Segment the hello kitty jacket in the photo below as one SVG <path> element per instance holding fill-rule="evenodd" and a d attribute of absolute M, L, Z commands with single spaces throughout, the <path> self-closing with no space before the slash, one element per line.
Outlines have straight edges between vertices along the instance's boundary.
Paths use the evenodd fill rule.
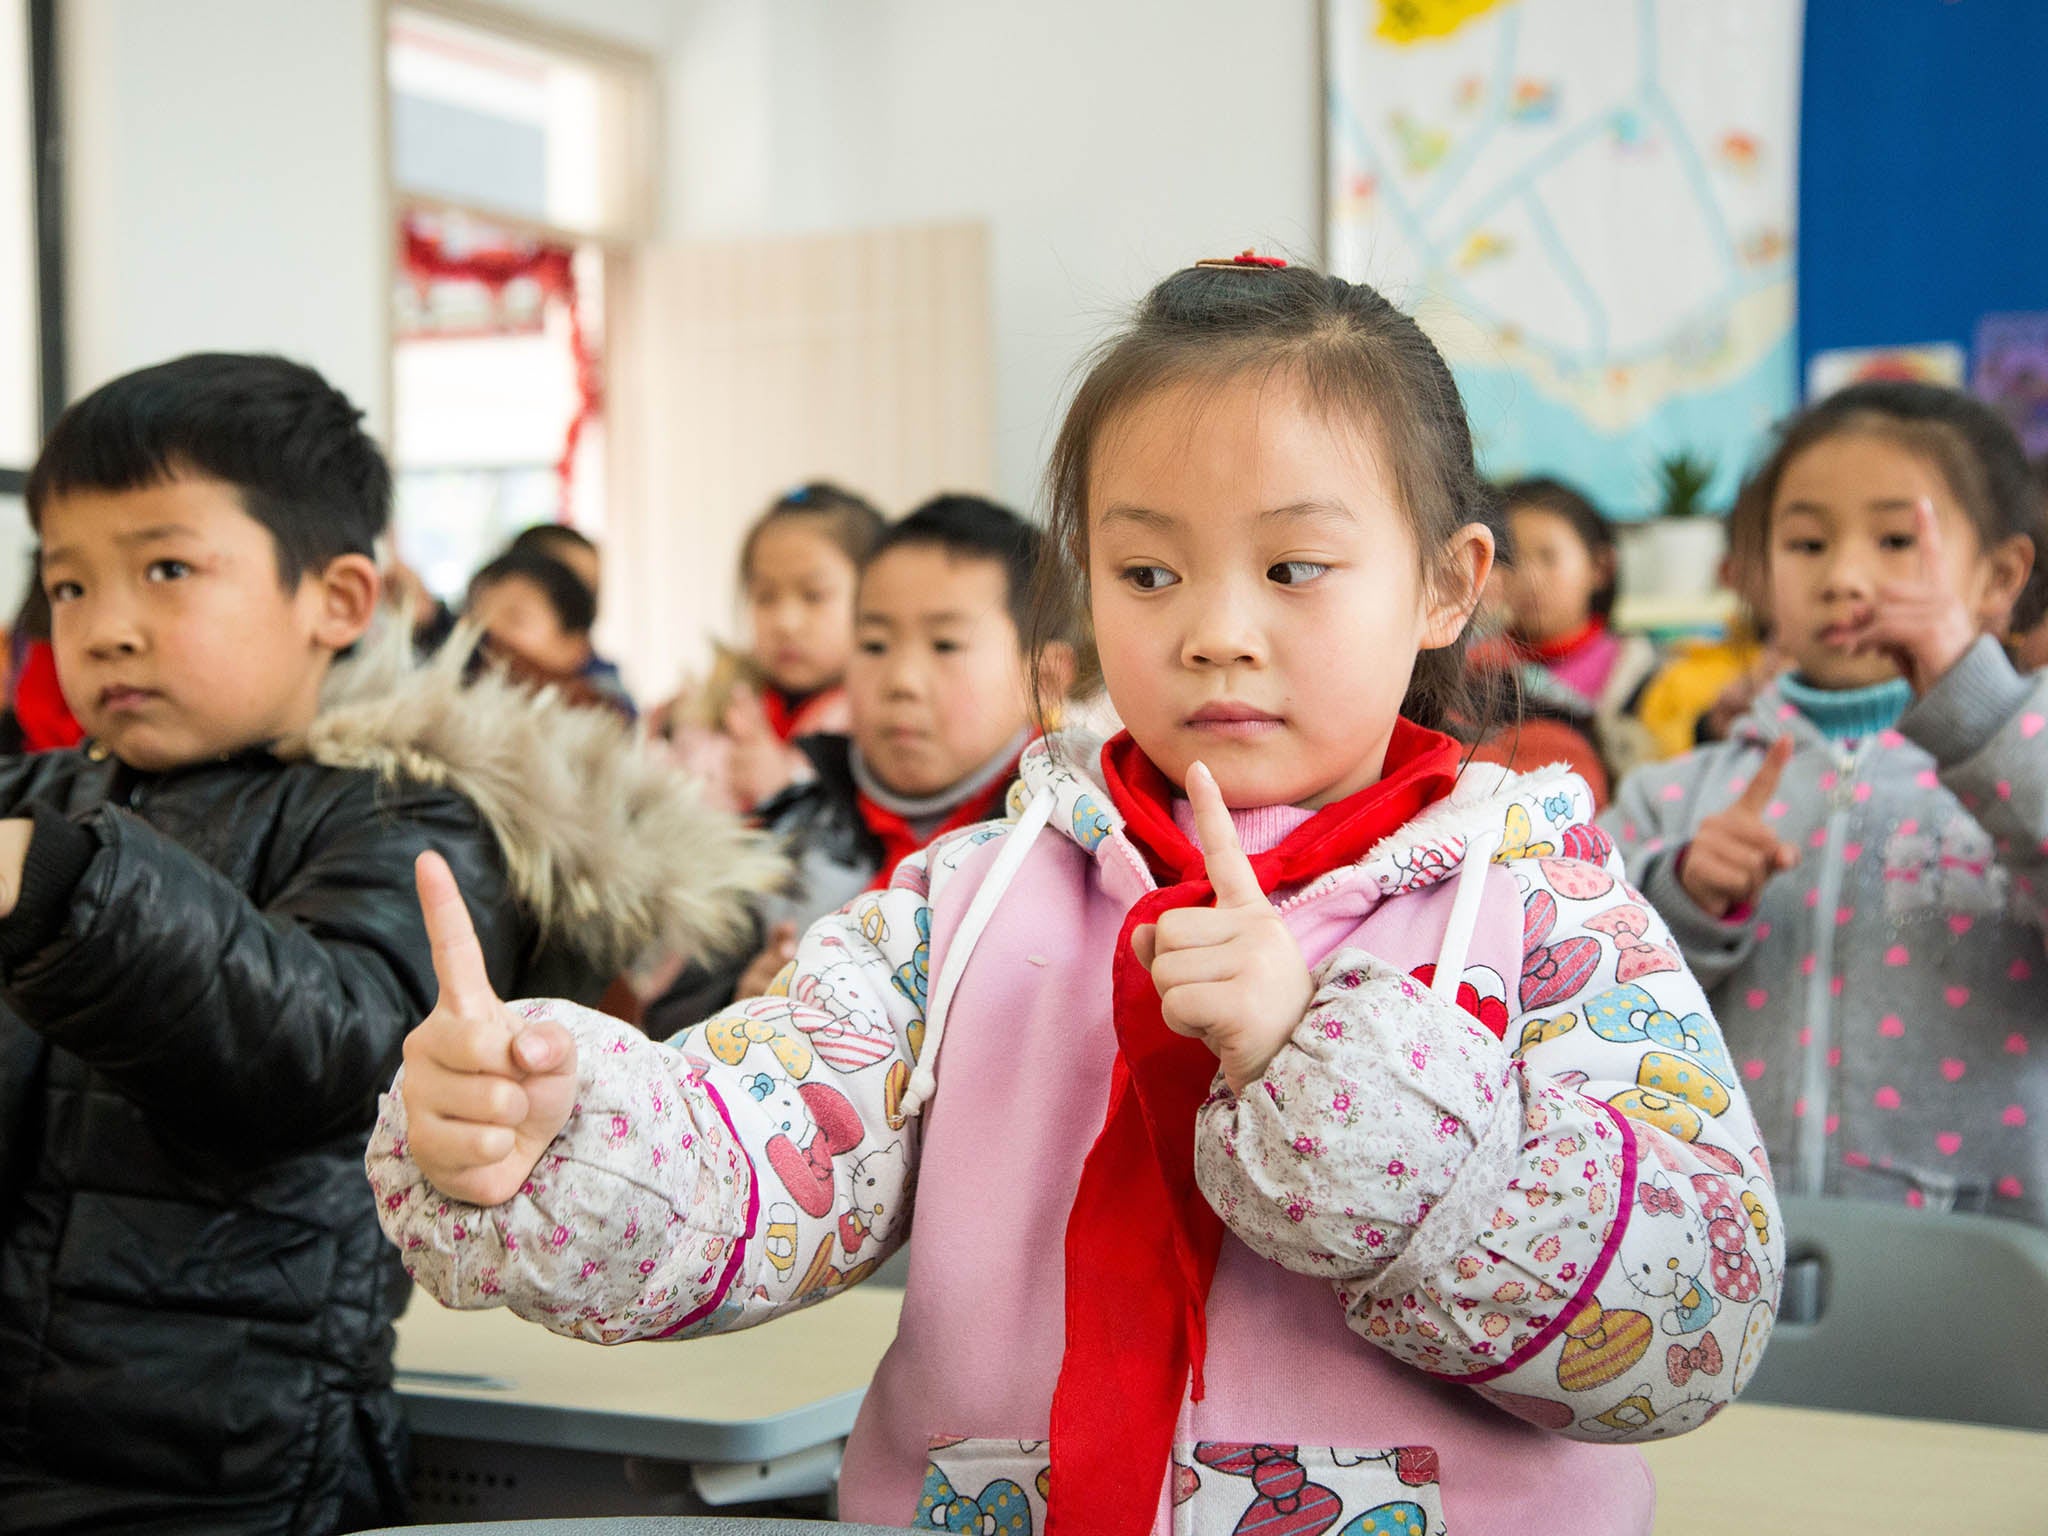
<path fill-rule="evenodd" d="M 1771 1328 L 1783 1251 L 1775 1198 L 1747 1105 L 1700 992 L 1659 920 L 1626 881 L 1577 778 L 1469 768 L 1456 792 L 1359 862 L 1275 896 L 1318 982 L 1312 1007 L 1262 1079 L 1238 1096 L 1219 1079 L 1198 1123 L 1197 1174 L 1228 1229 L 1209 1299 L 1205 1397 L 1184 1402 L 1171 1465 L 1130 1468 L 1159 1498 L 1158 1531 L 1647 1532 L 1653 1503 L 1647 1470 L 1625 1444 L 1697 1427 L 1748 1380 Z M 460 1204 L 429 1188 L 406 1154 L 404 1108 L 394 1084 L 367 1161 L 387 1230 L 419 1282 L 449 1306 L 505 1305 L 562 1333 L 607 1342 L 742 1328 L 857 1283 L 915 1229 L 900 1331 L 871 1388 L 846 1453 L 840 1506 L 849 1519 L 950 1528 L 1043 1529 L 1049 1408 L 1063 1345 L 1063 1231 L 1111 1077 L 1110 960 L 1122 916 L 1154 881 L 1094 776 L 1091 748 L 1067 742 L 1027 753 L 1010 820 L 958 834 L 902 866 L 894 883 L 808 931 L 780 995 L 737 1005 L 665 1046 L 566 1003 L 526 1003 L 576 1032 L 582 1082 L 577 1110 L 520 1195 L 493 1210 Z"/>
<path fill-rule="evenodd" d="M 1632 878 L 1670 921 L 1675 938 L 1711 994 L 1788 1190 L 1990 1212 L 2048 1225 L 2048 1017 L 2041 979 L 2048 974 L 2048 674 L 2017 674 L 1994 639 L 1984 637 L 1888 729 L 1849 746 L 1831 742 L 1773 685 L 1721 742 L 1629 777 L 1602 824 L 1618 838 Z M 1799 852 L 1799 864 L 1769 882 L 1754 909 L 1734 923 L 1710 918 L 1681 887 L 1676 864 L 1703 819 L 1729 807 L 1783 734 L 1796 742 L 1764 821 Z"/>

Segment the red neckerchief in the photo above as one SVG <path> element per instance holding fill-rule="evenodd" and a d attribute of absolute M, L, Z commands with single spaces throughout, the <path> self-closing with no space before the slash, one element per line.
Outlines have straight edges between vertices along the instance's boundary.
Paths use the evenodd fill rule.
<path fill-rule="evenodd" d="M 771 685 L 761 689 L 760 700 L 763 711 L 777 739 L 785 744 L 791 740 L 800 716 L 816 694 L 791 694 Z"/>
<path fill-rule="evenodd" d="M 1516 638 L 1511 642 L 1517 655 L 1523 659 L 1550 664 L 1567 657 L 1605 632 L 1608 627 L 1607 619 L 1595 614 L 1580 628 L 1566 635 L 1542 641 L 1534 641 Z"/>
<path fill-rule="evenodd" d="M 1196 1186 L 1193 1168 L 1195 1118 L 1218 1068 L 1206 1046 L 1168 1030 L 1149 974 L 1130 948 L 1132 932 L 1169 909 L 1206 902 L 1212 895 L 1201 853 L 1175 824 L 1171 808 L 1173 787 L 1125 732 L 1102 750 L 1103 779 L 1133 841 L 1171 884 L 1142 897 L 1124 919 L 1113 963 L 1113 1018 L 1119 1044 L 1104 1125 L 1086 1159 L 1065 1235 L 1065 1347 L 1051 1411 L 1051 1507 L 1066 1514 L 1054 1529 L 1119 1536 L 1150 1531 L 1160 1487 L 1151 1470 L 1167 1468 L 1183 1389 L 1204 1396 L 1205 1307 L 1224 1228 Z M 1352 863 L 1451 790 L 1461 750 L 1455 740 L 1404 720 L 1396 723 L 1380 782 L 1323 808 L 1272 849 L 1249 858 L 1263 890 L 1296 885 Z"/>
<path fill-rule="evenodd" d="M 882 863 L 868 890 L 885 889 L 899 864 L 911 854 L 944 835 L 994 818 L 999 812 L 1018 767 L 1014 758 L 1006 771 L 991 781 L 990 785 L 951 812 L 936 830 L 921 837 L 902 816 L 881 806 L 856 788 L 856 807 L 864 825 L 882 842 Z"/>
<path fill-rule="evenodd" d="M 35 641 L 28 644 L 15 690 L 14 709 L 22 732 L 24 748 L 29 754 L 78 746 L 86 734 L 64 700 L 56 668 L 53 645 L 46 641 Z"/>

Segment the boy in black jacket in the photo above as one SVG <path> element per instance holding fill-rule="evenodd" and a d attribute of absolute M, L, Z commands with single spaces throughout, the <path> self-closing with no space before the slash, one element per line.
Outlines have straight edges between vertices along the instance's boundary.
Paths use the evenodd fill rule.
<path fill-rule="evenodd" d="M 68 409 L 28 481 L 62 689 L 89 736 L 83 750 L 0 762 L 0 1530 L 325 1534 L 403 1518 L 403 1431 L 391 1385 L 391 1324 L 408 1294 L 404 1272 L 380 1236 L 361 1162 L 377 1094 L 436 995 L 429 946 L 411 890 L 415 857 L 432 848 L 448 860 L 467 895 L 494 983 L 514 990 L 537 969 L 586 996 L 644 933 L 578 934 L 546 919 L 527 892 L 570 884 L 549 837 L 556 808 L 520 803 L 516 763 L 536 750 L 512 690 L 459 689 L 460 665 L 350 687 L 336 660 L 366 636 L 379 601 L 373 547 L 389 521 L 390 473 L 349 402 L 311 370 L 277 358 L 201 354 L 124 376 Z M 711 834 L 746 885 L 745 848 Z M 500 761 L 455 762 L 480 734 Z"/>

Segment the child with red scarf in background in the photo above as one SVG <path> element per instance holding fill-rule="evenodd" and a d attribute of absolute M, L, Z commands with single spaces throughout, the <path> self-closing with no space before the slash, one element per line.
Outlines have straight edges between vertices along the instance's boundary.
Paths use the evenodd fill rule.
<path fill-rule="evenodd" d="M 900 1326 L 847 1444 L 837 1506 L 846 1519 L 902 1526 L 1123 1536 L 1274 1531 L 1646 1536 L 1654 1492 L 1641 1458 L 1613 1448 L 1701 1425 L 1746 1383 L 1773 1323 L 1783 1228 L 1747 1101 L 1701 992 L 1659 918 L 1629 886 L 1576 777 L 1471 766 L 1439 727 L 1460 701 L 1462 633 L 1493 559 L 1496 517 L 1448 366 L 1414 322 L 1370 288 L 1250 255 L 1196 265 L 1161 282 L 1082 382 L 1053 451 L 1045 593 L 1086 592 L 1103 678 L 1126 729 L 1104 745 L 1055 735 L 1027 750 L 1009 818 L 945 837 L 806 934 L 774 995 L 736 1005 L 665 1045 L 569 1003 L 499 1003 L 466 939 L 462 897 L 431 859 L 419 879 L 443 972 L 440 1004 L 411 1039 L 367 1162 L 380 1216 L 416 1280 L 446 1305 L 506 1306 L 561 1333 L 609 1343 L 743 1328 L 857 1282 L 913 1235 Z"/>
<path fill-rule="evenodd" d="M 669 742 L 677 764 L 696 779 L 709 801 L 740 813 L 753 812 L 810 775 L 811 768 L 795 742 L 806 736 L 847 734 L 850 715 L 845 679 L 852 648 L 852 607 L 858 574 L 886 526 L 881 513 L 860 495 L 824 480 L 796 487 L 775 500 L 752 524 L 742 544 L 738 573 L 749 634 L 745 652 L 720 647 L 710 674 L 688 685 L 654 716 L 655 733 Z"/>
<path fill-rule="evenodd" d="M 50 635 L 50 610 L 39 572 L 32 570 L 27 592 L 8 636 L 7 709 L 0 713 L 0 755 L 30 754 L 76 747 L 84 740 L 84 730 L 71 711 L 60 687 Z"/>
<path fill-rule="evenodd" d="M 1655 651 L 1643 637 L 1617 635 L 1609 625 L 1616 598 L 1617 550 L 1611 526 L 1587 497 L 1559 480 L 1536 478 L 1511 483 L 1500 490 L 1507 512 L 1512 554 L 1504 586 L 1511 617 L 1506 637 L 1488 646 L 1479 663 L 1518 662 L 1548 685 L 1528 689 L 1533 697 L 1549 699 L 1548 711 L 1588 720 L 1611 777 L 1616 779 L 1647 754 L 1648 737 L 1632 714 L 1636 696 L 1656 666 Z"/>
<path fill-rule="evenodd" d="M 1042 535 L 1015 512 L 978 496 L 944 495 L 927 502 L 885 532 L 861 569 L 854 607 L 854 648 L 845 674 L 852 735 L 810 734 L 795 740 L 805 769 L 796 782 L 756 810 L 761 825 L 782 835 L 798 869 L 790 891 L 756 912 L 761 941 L 755 960 L 715 969 L 692 963 L 646 1007 L 642 1022 L 656 1037 L 697 1021 L 738 998 L 759 996 L 795 953 L 797 933 L 864 890 L 884 887 L 905 858 L 937 837 L 1000 815 L 1031 728 L 1033 671 L 1052 678 L 1047 705 L 1054 705 L 1071 673 L 1071 645 L 1055 636 L 1028 651 L 1025 639 L 1031 580 Z"/>

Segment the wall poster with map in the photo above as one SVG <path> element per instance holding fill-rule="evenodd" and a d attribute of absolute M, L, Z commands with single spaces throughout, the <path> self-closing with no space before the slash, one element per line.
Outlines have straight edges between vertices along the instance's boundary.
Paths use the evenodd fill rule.
<path fill-rule="evenodd" d="M 1657 463 L 1683 451 L 1716 466 L 1709 499 L 1724 506 L 1768 429 L 1797 402 L 1794 255 L 1801 5 L 1782 0 L 1325 0 L 1328 264 L 1341 275 L 1370 282 L 1416 314 L 1451 360 L 1472 417 L 1484 469 L 1498 477 L 1547 472 L 1579 483 L 1616 517 L 1655 513 Z"/>

